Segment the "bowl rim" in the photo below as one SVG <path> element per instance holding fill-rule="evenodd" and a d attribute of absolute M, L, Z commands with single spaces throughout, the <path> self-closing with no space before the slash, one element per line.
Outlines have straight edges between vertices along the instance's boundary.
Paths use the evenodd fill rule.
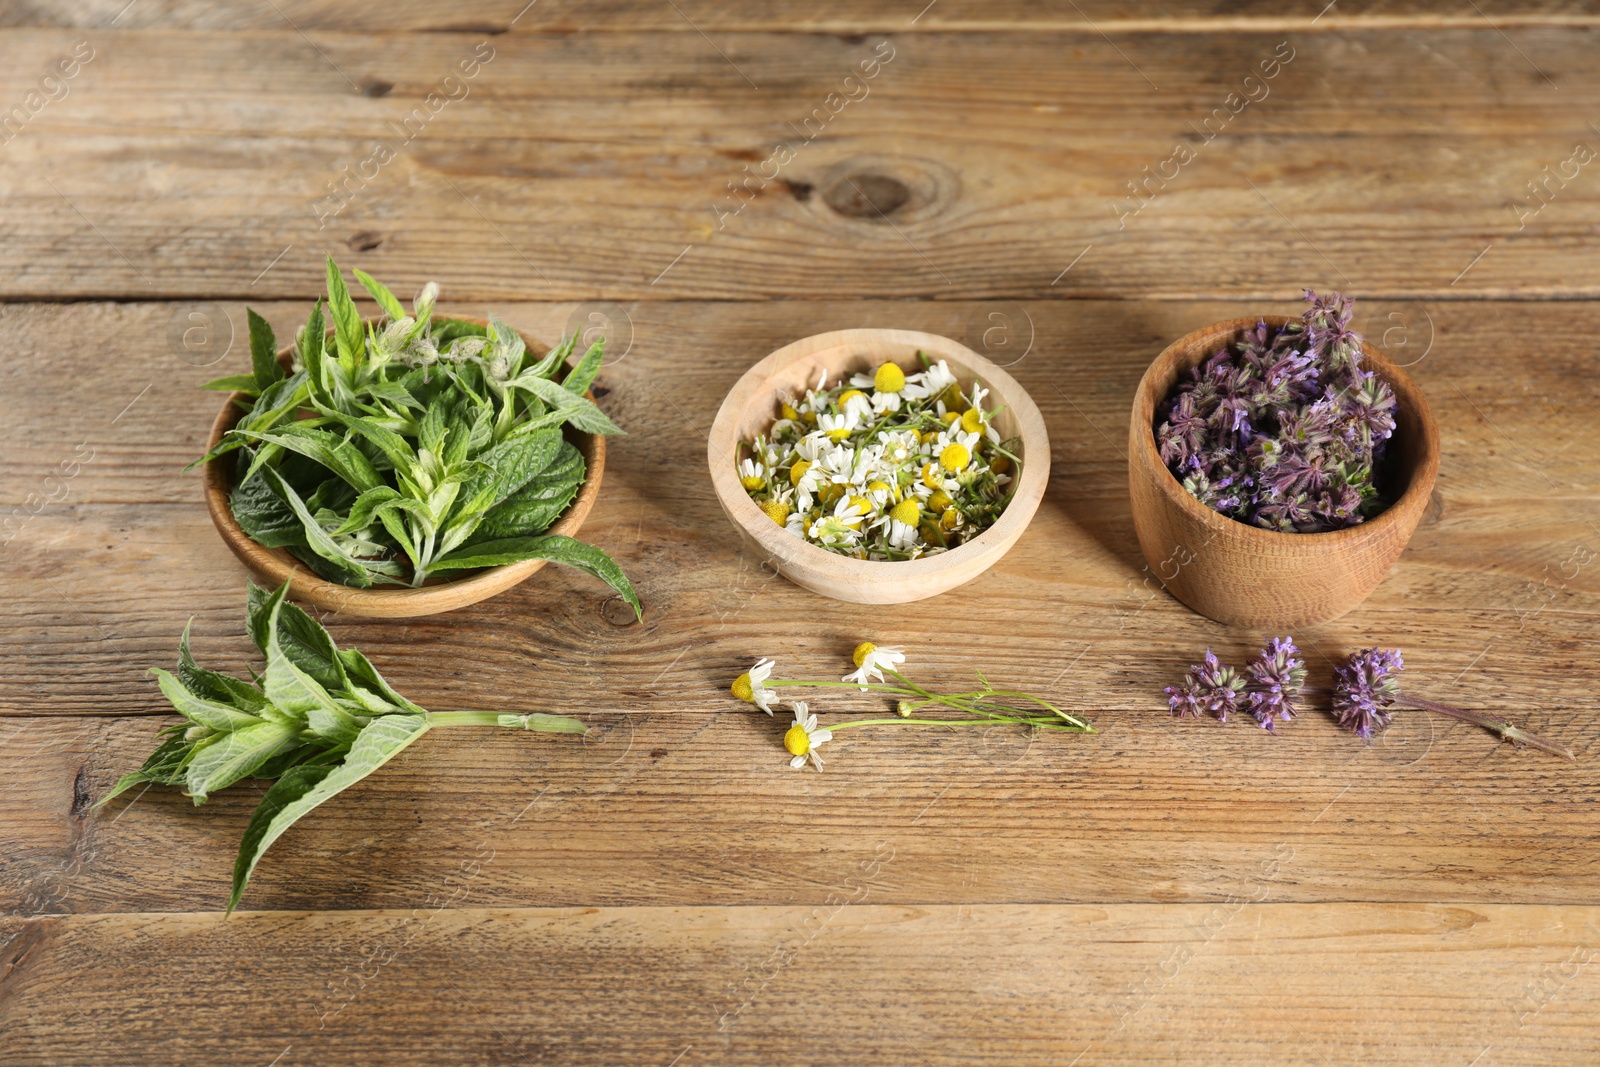
<path fill-rule="evenodd" d="M 708 437 L 707 453 L 714 489 L 729 516 L 780 564 L 815 570 L 826 568 L 838 577 L 877 582 L 890 574 L 910 580 L 933 578 L 986 554 L 1005 551 L 1026 530 L 1043 498 L 1049 480 L 1050 448 L 1043 419 L 1027 390 L 1005 370 L 957 341 L 931 332 L 888 328 L 860 327 L 813 334 L 788 343 L 757 362 L 738 379 L 722 401 Z M 863 560 L 830 552 L 780 528 L 760 509 L 736 479 L 735 464 L 738 447 L 737 419 L 743 409 L 763 391 L 778 371 L 814 354 L 869 341 L 909 345 L 937 357 L 955 356 L 1014 412 L 1023 438 L 1022 471 L 1010 501 L 995 523 L 976 537 L 950 550 L 912 560 Z M 732 456 L 720 444 L 732 442 Z"/>
<path fill-rule="evenodd" d="M 1220 321 L 1187 333 L 1168 344 L 1147 367 L 1136 390 L 1132 414 L 1133 445 L 1144 468 L 1159 472 L 1154 479 L 1165 499 L 1188 517 L 1213 529 L 1264 546 L 1302 545 L 1326 550 L 1344 543 L 1382 537 L 1389 528 L 1407 522 L 1412 512 L 1421 513 L 1433 491 L 1440 462 L 1440 445 L 1437 425 L 1426 396 L 1406 372 L 1362 340 L 1363 364 L 1379 374 L 1415 413 L 1421 433 L 1421 456 L 1412 468 L 1406 490 L 1377 515 L 1358 524 L 1336 530 L 1301 533 L 1270 530 L 1239 521 L 1209 508 L 1187 491 L 1161 459 L 1155 443 L 1154 413 L 1163 398 L 1154 397 L 1155 378 L 1166 375 L 1177 362 L 1181 350 L 1205 338 L 1233 337 L 1262 322 L 1279 326 L 1300 320 L 1298 316 L 1254 315 Z"/>
<path fill-rule="evenodd" d="M 209 514 L 221 538 L 248 569 L 276 584 L 291 581 L 291 597 L 333 610 L 359 611 L 364 607 L 401 617 L 443 612 L 484 600 L 517 585 L 545 566 L 549 560 L 528 560 L 487 568 L 463 577 L 417 587 L 406 586 L 359 588 L 327 580 L 282 548 L 268 548 L 251 539 L 238 524 L 229 502 L 234 476 L 229 468 L 232 453 L 209 460 L 202 468 L 203 489 Z M 576 497 L 544 533 L 574 535 L 596 502 L 604 469 L 606 445 L 604 436 L 573 429 L 573 433 L 589 441 L 588 447 L 578 446 L 585 454 L 586 472 Z M 236 401 L 252 399 L 245 392 L 229 392 L 209 431 L 206 449 L 209 453 L 244 412 Z M 530 352 L 542 357 L 551 347 L 517 330 Z M 487 318 L 451 314 L 438 317 L 488 326 Z M 277 360 L 286 367 L 292 362 L 294 345 L 280 347 Z M 382 316 L 363 318 L 363 324 L 383 321 Z M 593 401 L 592 389 L 585 394 Z"/>

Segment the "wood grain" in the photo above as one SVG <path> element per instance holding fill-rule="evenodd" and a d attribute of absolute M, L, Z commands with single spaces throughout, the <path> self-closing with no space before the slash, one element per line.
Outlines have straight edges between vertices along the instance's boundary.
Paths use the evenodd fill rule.
<path fill-rule="evenodd" d="M 70 0 L 0 7 L 0 236 L 0 841 L 0 1058 L 8 1064 L 836 1063 L 1582 1065 L 1600 1059 L 1594 823 L 1600 738 L 1594 685 L 1600 600 L 1597 189 L 1576 148 L 1596 144 L 1598 6 L 1590 0 L 1464 5 L 1428 0 L 990 2 L 509 0 L 465 4 Z M 289 338 L 319 288 L 328 250 L 407 292 L 439 279 L 447 311 L 498 314 L 547 343 L 604 319 L 621 328 L 595 393 L 622 426 L 586 534 L 628 569 L 647 605 L 641 626 L 596 582 L 559 569 L 455 616 L 406 623 L 327 619 L 423 705 L 582 712 L 599 728 L 589 740 L 443 730 L 305 820 L 274 846 L 236 917 L 220 922 L 232 854 L 260 789 L 245 782 L 198 810 L 171 788 L 90 807 L 171 719 L 145 669 L 167 664 L 191 614 L 201 661 L 239 673 L 257 661 L 242 624 L 244 573 L 211 529 L 191 475 L 219 398 L 197 384 L 247 367 L 244 301 Z M 1209 623 L 1161 593 L 1133 538 L 1123 440 L 1135 384 L 1162 347 L 1196 327 L 1243 314 L 1288 313 L 1304 285 L 1361 297 L 1359 327 L 1420 384 L 1441 425 L 1441 476 L 1412 544 L 1371 598 L 1346 618 L 1299 633 L 1317 676 L 1363 645 L 1404 647 L 1407 691 L 1508 716 L 1575 748 L 1576 765 L 1513 749 L 1468 726 L 1408 712 L 1371 748 L 1339 733 L 1320 704 L 1272 738 L 1248 723 L 1174 723 L 1159 694 L 1207 644 L 1237 662 L 1269 634 Z M 996 567 L 960 590 L 893 614 L 820 599 L 777 579 L 724 519 L 704 475 L 706 436 L 721 398 L 751 363 L 797 337 L 868 325 L 952 336 L 1009 369 L 1037 402 L 1052 440 L 1052 479 L 1031 528 Z M 766 653 L 797 674 L 836 678 L 860 639 L 904 643 L 920 678 L 959 685 L 977 668 L 1089 714 L 1101 731 L 1086 737 L 860 730 L 831 741 L 826 774 L 791 772 L 772 721 L 727 694 L 730 678 Z M 460 98 L 427 112 L 427 95 L 481 47 L 493 51 Z M 1227 102 L 1283 41 L 1295 56 L 1234 116 Z M 51 100 L 28 96 L 80 40 L 95 53 Z M 827 102 L 883 41 L 894 50 L 853 103 Z M 317 205 L 389 136 L 407 142 L 376 173 Z M 732 191 L 783 142 L 798 148 L 773 178 Z M 815 701 L 827 718 L 873 707 L 854 696 Z"/>
<path fill-rule="evenodd" d="M 291 24 L 305 30 L 517 33 L 639 31 L 691 33 L 714 30 L 828 32 L 971 30 L 1039 30 L 1123 34 L 1154 30 L 1212 33 L 1235 27 L 1335 28 L 1356 25 L 1474 28 L 1485 26 L 1584 25 L 1600 19 L 1600 8 L 1590 0 L 1530 0 L 1509 10 L 1494 4 L 1478 11 L 1442 0 L 1345 0 L 1330 8 L 1321 3 L 1287 6 L 1267 0 L 1190 0 L 1173 4 L 1150 0 L 939 0 L 867 5 L 840 0 L 675 0 L 674 5 L 641 5 L 628 0 L 540 0 L 535 7 L 522 0 L 474 0 L 444 9 L 426 0 L 348 0 L 334 5 L 314 0 L 285 0 L 261 7 L 208 0 L 168 0 L 127 8 L 126 0 L 37 0 L 0 10 L 0 26 L 274 31 Z"/>
<path fill-rule="evenodd" d="M 405 289 L 439 277 L 459 297 L 510 299 L 757 299 L 851 295 L 945 299 L 1072 296 L 1291 297 L 1302 284 L 1397 296 L 1528 295 L 1593 296 L 1600 292 L 1600 263 L 1581 253 L 1600 214 L 1600 185 L 1551 177 L 1592 132 L 1578 118 L 1600 91 L 1590 27 L 1521 28 L 1514 40 L 1488 25 L 1454 31 L 1354 29 L 1295 38 L 1275 79 L 1243 86 L 1287 39 L 1279 31 L 1133 35 L 1114 47 L 1098 35 L 922 33 L 886 43 L 894 57 L 825 106 L 857 65 L 878 55 L 880 38 L 728 32 L 713 46 L 697 33 L 505 35 L 319 32 L 313 43 L 291 29 L 250 33 L 109 30 L 93 35 L 97 57 L 0 152 L 0 222 L 14 266 L 0 281 L 4 299 L 312 296 L 321 282 L 323 253 L 331 250 Z M 0 37 L 0 100 L 22 99 L 78 37 L 73 30 L 26 29 Z M 495 55 L 406 141 L 392 131 L 481 43 Z M 1232 114 L 1201 123 L 1241 92 L 1267 95 Z M 385 138 L 396 158 L 367 165 Z M 793 158 L 767 164 L 780 143 Z"/>
<path fill-rule="evenodd" d="M 1579 1065 L 1600 1056 L 1600 986 L 1593 973 L 1600 908 L 1341 904 L 1313 907 L 1270 903 L 1274 866 L 1258 864 L 1231 901 L 1210 905 L 916 907 L 879 904 L 879 887 L 906 861 L 897 851 L 838 857 L 835 902 L 816 907 L 499 909 L 475 906 L 475 875 L 459 871 L 433 886 L 434 899 L 460 902 L 444 910 L 420 898 L 413 909 L 340 915 L 320 913 L 73 917 L 0 922 L 14 936 L 0 960 L 0 1019 L 12 1065 L 203 1062 L 366 1064 L 383 1048 L 385 1063 L 748 1064 L 1069 1064 L 1397 1064 Z"/>

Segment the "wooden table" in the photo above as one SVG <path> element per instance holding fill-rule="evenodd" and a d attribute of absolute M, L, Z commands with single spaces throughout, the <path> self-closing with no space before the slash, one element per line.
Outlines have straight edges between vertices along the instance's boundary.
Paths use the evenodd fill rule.
<path fill-rule="evenodd" d="M 66 0 L 0 7 L 0 108 L 20 108 L 0 138 L 0 457 L 0 715 L 0 1060 L 7 1064 L 1457 1064 L 1590 1064 L 1600 1060 L 1597 477 L 1600 5 L 1578 2 L 1159 3 L 785 0 L 381 2 Z M 326 621 L 425 706 L 568 710 L 601 727 L 589 741 L 494 732 L 433 737 L 299 825 L 271 851 L 236 916 L 221 919 L 234 847 L 261 786 L 246 782 L 197 810 L 174 788 L 88 809 L 171 718 L 146 669 L 169 665 L 187 617 L 203 660 L 237 672 L 256 661 L 242 623 L 245 575 L 213 531 L 185 463 L 198 454 L 219 399 L 196 386 L 246 366 L 245 304 L 288 336 L 319 288 L 328 251 L 408 292 L 436 278 L 448 310 L 497 313 L 544 339 L 609 321 L 613 346 L 596 393 L 622 426 L 586 536 L 612 553 L 641 586 L 647 617 L 631 626 L 596 583 L 558 567 L 481 606 L 416 622 Z M 1122 440 L 1134 383 L 1167 340 L 1225 316 L 1289 310 L 1305 285 L 1358 295 L 1361 326 L 1416 377 L 1437 410 L 1445 452 L 1434 505 L 1397 568 L 1363 607 L 1301 637 L 1316 673 L 1367 644 L 1404 648 L 1408 691 L 1506 715 L 1574 747 L 1575 765 L 1500 744 L 1478 729 L 1409 713 L 1366 748 L 1317 710 L 1271 737 L 1249 723 L 1173 722 L 1159 691 L 1207 646 L 1242 660 L 1269 635 L 1211 624 L 1161 593 L 1132 540 Z M 1045 413 L 1054 448 L 1051 489 L 1030 531 L 998 567 L 959 592 L 891 611 L 836 604 L 790 586 L 743 546 L 710 492 L 702 437 L 725 390 L 752 361 L 800 335 L 863 324 L 935 330 L 1009 364 Z M 906 645 L 921 677 L 955 685 L 980 669 L 1092 715 L 1097 736 L 862 730 L 840 736 L 825 774 L 789 770 L 778 723 L 729 698 L 726 685 L 761 654 L 824 678 L 865 638 Z M 835 715 L 873 706 L 844 697 L 816 703 Z"/>

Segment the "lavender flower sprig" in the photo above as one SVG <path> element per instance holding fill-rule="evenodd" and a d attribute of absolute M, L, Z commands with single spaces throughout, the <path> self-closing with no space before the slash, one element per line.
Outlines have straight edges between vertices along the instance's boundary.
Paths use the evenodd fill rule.
<path fill-rule="evenodd" d="M 1236 344 L 1209 357 L 1166 397 L 1155 432 L 1161 457 L 1186 490 L 1214 510 L 1245 523 L 1284 532 L 1316 532 L 1356 525 L 1385 506 L 1374 482 L 1374 468 L 1395 428 L 1395 399 L 1389 385 L 1361 366 L 1362 336 L 1349 328 L 1354 303 L 1334 292 L 1321 297 L 1307 289 L 1308 308 L 1300 321 L 1275 330 L 1261 321 Z"/>

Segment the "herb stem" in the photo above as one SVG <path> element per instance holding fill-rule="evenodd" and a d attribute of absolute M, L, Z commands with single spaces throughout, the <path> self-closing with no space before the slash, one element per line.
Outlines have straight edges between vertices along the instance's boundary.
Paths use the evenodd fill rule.
<path fill-rule="evenodd" d="M 1575 756 L 1568 748 L 1551 742 L 1489 714 L 1461 709 L 1419 697 L 1403 695 L 1396 696 L 1396 704 L 1418 710 L 1430 711 L 1473 724 L 1497 734 L 1503 739 L 1525 744 L 1534 748 L 1575 762 Z"/>

